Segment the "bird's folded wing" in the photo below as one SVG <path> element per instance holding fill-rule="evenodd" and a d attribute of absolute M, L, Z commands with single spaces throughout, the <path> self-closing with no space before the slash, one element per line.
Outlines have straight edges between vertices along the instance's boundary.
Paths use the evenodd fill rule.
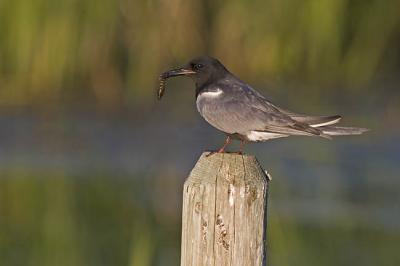
<path fill-rule="evenodd" d="M 244 83 L 239 85 L 249 97 L 256 98 L 260 102 L 259 106 L 263 106 L 260 108 L 268 108 L 268 110 L 272 110 L 277 111 L 283 114 L 288 116 L 295 121 L 301 123 L 306 124 L 312 127 L 326 126 L 338 123 L 341 119 L 341 116 L 337 115 L 329 116 L 312 116 L 293 112 L 277 106 L 272 103 L 266 98 L 257 91 L 252 88 Z"/>
<path fill-rule="evenodd" d="M 245 134 L 251 131 L 262 131 L 286 134 L 291 135 L 320 135 L 321 131 L 299 122 L 295 121 L 287 115 L 282 113 L 272 106 L 264 104 L 262 100 L 254 95 L 242 91 L 229 96 L 229 92 L 214 103 L 203 106 L 201 112 L 204 118 L 212 125 L 222 131 L 231 134 L 237 133 L 240 134 Z"/>
<path fill-rule="evenodd" d="M 294 120 L 303 123 L 305 123 L 313 127 L 317 127 L 330 125 L 338 123 L 341 119 L 342 117 L 338 115 L 324 116 L 312 116 L 303 114 L 295 113 L 291 111 L 275 106 L 280 112 L 285 114 L 292 118 Z"/>

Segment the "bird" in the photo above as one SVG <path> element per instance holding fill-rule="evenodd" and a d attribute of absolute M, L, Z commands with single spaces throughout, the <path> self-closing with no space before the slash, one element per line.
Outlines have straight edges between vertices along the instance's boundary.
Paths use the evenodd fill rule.
<path fill-rule="evenodd" d="M 197 109 L 200 114 L 210 125 L 226 134 L 226 138 L 222 147 L 213 153 L 223 153 L 226 147 L 230 144 L 232 139 L 240 140 L 240 147 L 238 153 L 242 155 L 244 145 L 249 142 L 261 142 L 273 139 L 294 136 L 302 136 L 319 137 L 330 139 L 334 136 L 345 135 L 358 135 L 369 130 L 365 128 L 336 126 L 341 119 L 341 115 L 319 116 L 314 116 L 296 113 L 280 107 L 274 104 L 256 90 L 230 72 L 218 59 L 207 56 L 201 56 L 190 60 L 185 66 L 164 72 L 160 76 L 160 86 L 157 97 L 161 99 L 165 89 L 165 82 L 169 77 L 186 76 L 192 78 L 195 84 L 195 93 Z"/>

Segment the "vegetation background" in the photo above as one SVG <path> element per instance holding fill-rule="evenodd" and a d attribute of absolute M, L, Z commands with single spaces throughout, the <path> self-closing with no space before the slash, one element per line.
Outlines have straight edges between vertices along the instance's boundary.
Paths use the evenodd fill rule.
<path fill-rule="evenodd" d="M 400 0 L 310 0 L 218 1 L 148 0 L 144 1 L 124 0 L 0 0 L 0 265 L 131 265 L 178 265 L 180 253 L 181 190 L 184 179 L 203 150 L 214 149 L 222 143 L 223 135 L 207 125 L 196 113 L 193 84 L 188 79 L 169 80 L 163 101 L 156 102 L 155 93 L 159 72 L 183 64 L 196 55 L 208 54 L 219 58 L 229 69 L 280 105 L 304 113 L 345 115 L 344 124 L 371 128 L 364 136 L 338 138 L 332 141 L 298 137 L 247 146 L 247 152 L 254 154 L 273 177 L 270 190 L 269 225 L 269 265 L 400 265 L 400 180 L 399 176 L 400 124 L 399 72 L 400 68 Z"/>

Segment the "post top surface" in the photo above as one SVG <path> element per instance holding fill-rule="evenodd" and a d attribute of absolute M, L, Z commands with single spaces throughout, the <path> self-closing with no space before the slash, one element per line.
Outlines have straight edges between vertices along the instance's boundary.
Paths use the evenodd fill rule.
<path fill-rule="evenodd" d="M 242 159 L 255 159 L 257 158 L 253 155 L 249 154 L 229 153 L 225 153 L 227 152 L 221 153 L 215 153 L 208 156 L 210 153 L 210 151 L 206 151 L 204 152 L 203 152 L 200 158 L 205 157 L 209 159 L 216 159 L 220 160 L 221 158 L 228 159 L 238 158 Z"/>
<path fill-rule="evenodd" d="M 265 171 L 262 168 L 254 155 L 245 155 L 230 153 L 216 153 L 209 156 L 209 152 L 203 152 L 190 174 L 188 178 L 189 182 L 208 182 L 215 183 L 218 178 L 229 180 L 237 180 L 234 182 L 257 182 L 264 183 L 266 179 Z"/>

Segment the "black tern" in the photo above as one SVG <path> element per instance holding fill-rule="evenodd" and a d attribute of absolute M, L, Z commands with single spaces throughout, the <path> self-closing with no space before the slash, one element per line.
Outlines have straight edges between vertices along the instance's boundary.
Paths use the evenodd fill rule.
<path fill-rule="evenodd" d="M 338 115 L 328 116 L 311 116 L 292 112 L 275 105 L 253 88 L 230 73 L 220 61 L 211 57 L 203 56 L 191 60 L 188 64 L 183 67 L 167 71 L 160 75 L 160 87 L 157 94 L 159 100 L 164 93 L 166 80 L 171 77 L 182 76 L 190 76 L 195 83 L 196 88 L 195 92 L 197 108 L 202 117 L 210 124 L 227 135 L 224 145 L 217 152 L 222 153 L 232 138 L 240 140 L 240 154 L 246 142 L 259 142 L 277 138 L 299 135 L 304 136 L 316 136 L 331 139 L 331 136 L 348 135 L 358 135 L 368 130 L 364 128 L 332 126 L 342 118 Z"/>

